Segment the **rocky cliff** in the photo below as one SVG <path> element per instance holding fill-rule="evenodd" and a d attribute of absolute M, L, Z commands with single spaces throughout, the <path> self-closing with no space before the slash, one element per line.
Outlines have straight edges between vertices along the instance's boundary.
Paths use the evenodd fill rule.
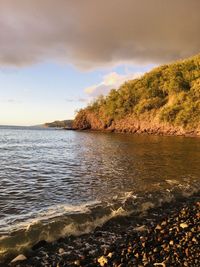
<path fill-rule="evenodd" d="M 139 79 L 132 80 L 128 81 L 118 89 L 114 89 L 105 97 L 101 96 L 90 105 L 79 111 L 72 126 L 77 129 L 83 129 L 99 130 L 123 132 L 157 134 L 178 135 L 195 135 L 200 136 L 200 54 L 188 59 L 165 65 L 156 68 Z"/>

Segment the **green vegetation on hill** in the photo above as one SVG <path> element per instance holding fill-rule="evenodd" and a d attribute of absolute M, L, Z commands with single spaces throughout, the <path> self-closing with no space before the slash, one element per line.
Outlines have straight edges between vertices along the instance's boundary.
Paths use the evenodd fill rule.
<path fill-rule="evenodd" d="M 200 55 L 197 55 L 188 59 L 170 64 L 164 65 L 156 68 L 142 76 L 141 78 L 125 82 L 118 90 L 112 89 L 106 97 L 101 96 L 90 105 L 84 109 L 80 110 L 77 115 L 74 122 L 74 127 L 82 129 L 87 128 L 95 128 L 95 125 L 91 125 L 90 119 L 91 115 L 101 122 L 103 129 L 108 128 L 115 124 L 119 120 L 124 119 L 128 116 L 133 118 L 156 117 L 159 123 L 166 123 L 175 127 L 181 127 L 185 129 L 193 129 L 200 126 Z"/>

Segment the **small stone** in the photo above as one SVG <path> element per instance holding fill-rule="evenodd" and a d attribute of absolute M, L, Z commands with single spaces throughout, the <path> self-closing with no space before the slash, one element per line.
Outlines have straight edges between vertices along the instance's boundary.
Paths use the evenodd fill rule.
<path fill-rule="evenodd" d="M 11 261 L 11 263 L 15 263 L 15 262 L 27 260 L 26 256 L 25 256 L 22 254 L 19 255 Z"/>
<path fill-rule="evenodd" d="M 169 246 L 166 246 L 164 249 L 164 251 L 169 251 Z"/>
<path fill-rule="evenodd" d="M 129 252 L 127 253 L 131 253 L 132 251 L 132 247 L 128 247 L 127 251 Z"/>
<path fill-rule="evenodd" d="M 139 258 L 139 254 L 137 252 L 134 256 L 137 258 Z"/>
<path fill-rule="evenodd" d="M 163 228 L 159 225 L 157 225 L 155 229 L 156 230 L 161 230 Z"/>
<path fill-rule="evenodd" d="M 183 229 L 188 227 L 188 224 L 184 223 L 181 223 L 180 225 L 181 229 L 182 227 Z"/>
<path fill-rule="evenodd" d="M 111 251 L 107 256 L 108 258 L 112 258 L 113 254 Z"/>
<path fill-rule="evenodd" d="M 147 261 L 147 257 L 145 253 L 144 253 L 142 261 L 145 262 Z"/>
<path fill-rule="evenodd" d="M 74 263 L 75 265 L 80 266 L 80 260 L 76 260 Z"/>
<path fill-rule="evenodd" d="M 139 232 L 143 232 L 147 230 L 147 227 L 145 225 L 141 225 L 143 226 L 135 227 L 134 230 Z"/>
<path fill-rule="evenodd" d="M 58 254 L 59 253 L 60 254 L 64 254 L 65 252 L 66 251 L 62 248 L 59 248 Z"/>
<path fill-rule="evenodd" d="M 104 267 L 103 266 L 108 263 L 108 259 L 104 256 L 102 256 L 98 259 L 98 264 L 99 262 L 100 266 Z"/>
<path fill-rule="evenodd" d="M 185 252 L 185 253 L 188 258 L 189 254 L 189 249 L 187 248 L 186 247 Z"/>
<path fill-rule="evenodd" d="M 144 241 L 142 244 L 143 249 L 144 247 L 145 249 L 146 244 Z"/>
<path fill-rule="evenodd" d="M 167 224 L 166 220 L 165 222 L 164 220 L 161 224 L 162 226 L 166 226 Z"/>
<path fill-rule="evenodd" d="M 196 238 L 194 237 L 193 236 L 192 241 L 197 244 L 198 244 L 198 242 Z"/>
<path fill-rule="evenodd" d="M 172 247 L 174 245 L 174 241 L 172 240 L 171 239 L 169 243 Z"/>

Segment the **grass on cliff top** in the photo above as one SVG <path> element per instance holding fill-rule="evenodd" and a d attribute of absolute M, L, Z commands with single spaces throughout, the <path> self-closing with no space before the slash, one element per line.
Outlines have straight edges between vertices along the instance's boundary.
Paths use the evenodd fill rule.
<path fill-rule="evenodd" d="M 125 82 L 119 89 L 112 89 L 106 97 L 101 96 L 86 108 L 79 111 L 75 120 L 76 123 L 86 120 L 86 116 L 87 112 L 91 112 L 106 125 L 104 127 L 109 127 L 112 122 L 126 117 L 128 115 L 140 117 L 142 114 L 157 116 L 161 122 L 166 122 L 176 126 L 181 126 L 185 128 L 192 128 L 200 126 L 200 55 L 197 55 L 188 59 L 170 64 L 164 65 L 156 68 L 142 76 L 141 78 Z"/>

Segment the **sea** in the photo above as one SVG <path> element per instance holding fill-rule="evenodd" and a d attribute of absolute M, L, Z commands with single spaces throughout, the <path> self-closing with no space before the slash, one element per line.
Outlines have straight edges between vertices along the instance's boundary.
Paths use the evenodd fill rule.
<path fill-rule="evenodd" d="M 20 127 L 0 126 L 0 260 L 11 254 L 21 253 L 43 239 L 50 242 L 69 235 L 78 235 L 90 232 L 110 219 L 118 215 L 126 216 L 132 213 L 137 216 L 138 212 L 144 212 L 151 208 L 155 208 L 182 197 L 188 197 L 199 190 L 200 182 L 200 139 L 188 137 L 174 137 L 93 132 L 75 131 L 29 127 Z"/>

